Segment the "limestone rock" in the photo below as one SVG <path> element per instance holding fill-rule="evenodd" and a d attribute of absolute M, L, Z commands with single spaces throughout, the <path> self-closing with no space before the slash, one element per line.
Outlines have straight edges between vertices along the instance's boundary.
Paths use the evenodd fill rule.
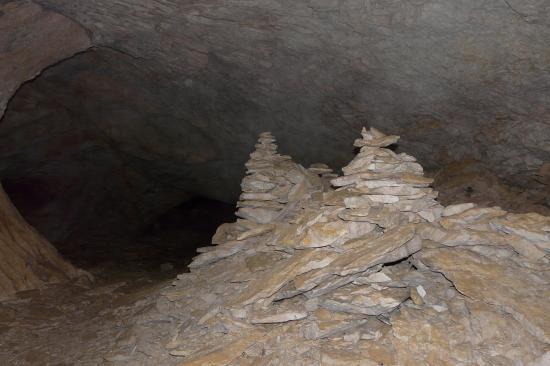
<path fill-rule="evenodd" d="M 542 342 L 550 343 L 550 315 L 547 310 L 547 299 L 550 294 L 550 289 L 543 274 L 528 268 L 523 267 L 510 260 L 506 260 L 501 258 L 497 261 L 491 258 L 487 258 L 469 250 L 460 248 L 441 248 L 426 250 L 419 254 L 418 258 L 431 269 L 444 273 L 446 277 L 450 279 L 459 291 L 470 299 L 478 300 L 496 307 L 501 311 L 510 315 L 517 321 L 530 333 Z"/>
<path fill-rule="evenodd" d="M 534 214 L 511 214 L 497 207 L 486 207 L 464 204 L 444 207 L 436 201 L 437 195 L 430 187 L 431 179 L 424 177 L 414 158 L 383 148 L 397 141 L 397 136 L 388 136 L 372 129 L 363 131 L 363 138 L 355 142 L 362 150 L 344 171 L 344 176 L 331 180 L 336 190 L 311 178 L 315 169 L 326 169 L 319 165 L 306 170 L 291 162 L 290 158 L 278 156 L 271 135 L 262 133 L 258 148 L 247 165 L 249 169 L 240 210 L 270 210 L 276 214 L 264 220 L 254 216 L 220 227 L 213 240 L 218 245 L 203 251 L 190 266 L 193 272 L 180 277 L 163 296 L 164 302 L 190 310 L 189 325 L 170 349 L 173 355 L 185 356 L 186 364 L 267 365 L 271 364 L 336 365 L 494 365 L 545 364 L 550 343 L 550 320 L 547 303 L 550 293 L 548 268 L 549 222 L 547 217 Z M 264 201 L 278 206 L 261 206 Z"/>
<path fill-rule="evenodd" d="M 371 286 L 364 286 L 348 285 L 335 291 L 322 302 L 321 306 L 330 310 L 335 311 L 363 314 L 366 315 L 378 315 L 391 312 L 409 297 L 409 290 L 405 288 L 393 288 L 377 289 Z"/>
<path fill-rule="evenodd" d="M 205 350 L 204 355 L 194 356 L 190 359 L 185 361 L 180 365 L 184 366 L 214 366 L 227 365 L 242 354 L 245 350 L 255 343 L 260 342 L 266 335 L 260 332 L 248 332 L 242 337 L 228 344 L 223 344 L 212 350 Z"/>
<path fill-rule="evenodd" d="M 268 131 L 260 134 L 255 151 L 250 154 L 250 159 L 246 164 L 248 175 L 243 179 L 241 186 L 243 190 L 238 205 L 239 209 L 235 215 L 245 219 L 262 224 L 268 224 L 284 218 L 289 212 L 280 212 L 285 208 L 285 204 L 289 202 L 297 202 L 311 194 L 317 190 L 321 190 L 322 184 L 318 177 L 297 164 L 293 163 L 290 157 L 277 154 L 277 148 L 274 137 Z"/>
<path fill-rule="evenodd" d="M 543 216 L 535 213 L 530 213 L 521 215 L 515 214 L 509 214 L 503 218 L 492 219 L 490 224 L 492 228 L 504 233 L 516 235 L 526 239 L 534 244 L 547 253 L 550 252 L 550 217 Z"/>
<path fill-rule="evenodd" d="M 268 315 L 261 317 L 263 316 L 252 317 L 250 321 L 253 324 L 266 324 L 281 323 L 285 323 L 291 321 L 295 321 L 304 319 L 308 316 L 308 312 L 301 312 L 295 311 L 297 312 L 289 312 L 277 313 Z"/>
<path fill-rule="evenodd" d="M 361 132 L 363 139 L 358 139 L 354 142 L 354 146 L 361 147 L 365 146 L 378 147 L 386 147 L 397 142 L 399 140 L 399 136 L 392 136 L 394 135 L 387 136 L 375 128 L 371 127 L 368 131 L 364 126 Z"/>
<path fill-rule="evenodd" d="M 266 271 L 261 275 L 253 280 L 236 299 L 231 302 L 234 304 L 241 304 L 246 305 L 261 299 L 270 297 L 287 283 L 299 275 L 317 269 L 325 267 L 331 263 L 337 257 L 333 253 L 316 249 L 303 249 L 289 259 L 281 261 L 274 265 L 270 271 Z"/>
<path fill-rule="evenodd" d="M 316 270 L 306 274 L 294 282 L 297 289 L 308 290 L 313 288 L 323 281 L 326 281 L 334 276 L 341 278 L 345 282 L 341 283 L 337 282 L 336 286 L 341 286 L 353 281 L 353 277 L 345 278 L 351 275 L 364 272 L 380 264 L 397 261 L 410 255 L 419 250 L 421 246 L 419 239 L 415 235 L 414 228 L 410 225 L 404 227 L 395 229 L 387 234 L 375 239 L 355 239 L 343 245 L 344 252 L 338 256 L 325 266 Z"/>
<path fill-rule="evenodd" d="M 375 129 L 369 132 L 363 129 L 363 139 L 356 140 L 355 145 L 361 147 L 359 154 L 347 166 L 343 168 L 344 176 L 336 178 L 331 181 L 334 186 L 339 187 L 340 196 L 346 209 L 338 215 L 345 220 L 368 221 L 387 228 L 393 227 L 403 221 L 408 222 L 424 221 L 433 222 L 439 218 L 443 210 L 435 200 L 438 194 L 428 187 L 433 180 L 423 177 L 423 168 L 416 163 L 414 158 L 406 154 L 397 154 L 390 150 L 382 147 L 398 141 L 398 136 L 387 136 Z M 375 214 L 371 216 L 373 220 L 369 221 L 368 208 L 383 210 L 380 215 Z M 342 204 L 337 201 L 331 204 L 337 205 Z M 394 214 L 387 214 L 388 210 L 392 210 Z M 399 212 L 407 212 L 404 216 Z"/>
<path fill-rule="evenodd" d="M 450 216 L 454 215 L 459 214 L 476 206 L 474 203 L 463 203 L 461 204 L 450 205 L 446 207 L 445 208 L 442 215 L 443 216 Z"/>
<path fill-rule="evenodd" d="M 207 265 L 213 263 L 222 259 L 230 256 L 246 248 L 246 242 L 240 241 L 235 241 L 233 242 L 229 242 L 219 245 L 212 250 L 201 254 L 193 259 L 193 262 L 188 266 L 191 268 L 195 268 Z"/>

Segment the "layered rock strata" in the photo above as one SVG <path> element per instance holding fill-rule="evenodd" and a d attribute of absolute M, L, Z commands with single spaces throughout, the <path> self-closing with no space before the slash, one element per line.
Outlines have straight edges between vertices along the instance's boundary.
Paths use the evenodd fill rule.
<path fill-rule="evenodd" d="M 277 154 L 277 146 L 271 133 L 265 132 L 260 135 L 255 151 L 250 155 L 250 159 L 245 165 L 247 169 L 247 175 L 241 183 L 242 193 L 237 205 L 239 209 L 235 214 L 240 217 L 261 224 L 266 224 L 288 218 L 288 208 L 296 207 L 303 198 L 315 187 L 320 188 L 320 180 L 299 165 L 292 162 L 291 157 Z"/>
<path fill-rule="evenodd" d="M 299 205 L 278 201 L 272 193 L 268 202 L 278 202 L 277 213 L 292 209 L 292 215 L 275 215 L 268 220 L 260 220 L 252 214 L 236 223 L 223 225 L 213 239 L 215 246 L 203 248 L 191 266 L 191 273 L 182 274 L 162 295 L 155 310 L 160 320 L 175 317 L 166 352 L 182 361 L 169 361 L 182 365 L 529 365 L 546 365 L 550 360 L 550 317 L 547 304 L 549 287 L 550 218 L 536 214 L 511 214 L 497 207 L 481 207 L 468 203 L 443 207 L 436 200 L 436 194 L 429 186 L 431 181 L 423 176 L 422 167 L 408 154 L 396 154 L 385 148 L 399 139 L 371 128 L 354 144 L 362 149 L 355 159 L 343 169 L 345 175 L 331 180 L 337 189 L 325 191 L 314 185 L 305 190 Z M 280 177 L 302 169 L 287 158 L 276 156 L 271 134 L 263 134 L 249 165 L 249 174 L 243 182 L 243 203 L 247 200 L 246 192 L 261 194 L 279 187 L 272 179 L 258 179 L 259 174 Z M 273 185 L 260 186 L 253 182 L 267 182 Z M 135 347 L 144 347 L 144 340 Z"/>
<path fill-rule="evenodd" d="M 396 154 L 386 147 L 398 142 L 399 136 L 387 136 L 373 127 L 369 131 L 363 129 L 362 138 L 355 141 L 354 146 L 360 147 L 360 152 L 343 170 L 344 176 L 332 180 L 332 185 L 339 188 L 335 191 L 341 196 L 346 209 L 339 214 L 342 219 L 356 221 L 368 221 L 385 228 L 396 226 L 406 222 L 433 221 L 440 217 L 443 208 L 436 202 L 437 193 L 429 187 L 433 180 L 423 177 L 423 167 L 417 163 L 415 158 L 405 153 Z"/>
<path fill-rule="evenodd" d="M 11 202 L 0 184 L 0 300 L 12 297 L 20 291 L 44 288 L 46 284 L 64 282 L 81 277 L 87 280 L 92 280 L 91 275 L 72 266 L 69 262 L 65 261 L 54 247 L 32 227 L 25 221 Z"/>

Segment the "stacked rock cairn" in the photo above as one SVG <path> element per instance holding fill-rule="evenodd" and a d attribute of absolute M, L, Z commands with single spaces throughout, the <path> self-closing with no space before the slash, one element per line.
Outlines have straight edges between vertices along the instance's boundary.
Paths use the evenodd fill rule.
<path fill-rule="evenodd" d="M 241 184 L 243 192 L 237 205 L 239 209 L 236 214 L 240 217 L 261 224 L 273 222 L 284 218 L 284 209 L 287 204 L 293 204 L 302 199 L 312 185 L 319 185 L 320 181 L 302 167 L 294 163 L 290 156 L 281 155 L 277 153 L 277 146 L 274 138 L 268 131 L 260 134 L 258 142 L 255 146 L 256 150 L 250 155 L 250 159 L 245 165 L 247 169 L 246 175 Z"/>
<path fill-rule="evenodd" d="M 342 169 L 344 176 L 331 180 L 332 186 L 339 187 L 335 192 L 344 191 L 344 205 L 346 209 L 339 214 L 340 219 L 355 221 L 367 221 L 378 225 L 384 228 L 390 228 L 408 222 L 419 222 L 425 220 L 432 222 L 441 217 L 444 208 L 436 202 L 437 193 L 429 187 L 433 180 L 423 176 L 423 167 L 417 163 L 415 158 L 405 153 L 397 154 L 386 147 L 396 143 L 400 137 L 392 135 L 387 136 L 374 128 L 367 130 L 363 127 L 362 138 L 355 141 L 353 146 L 360 147 L 360 152 L 347 166 Z"/>
<path fill-rule="evenodd" d="M 443 207 L 436 200 L 437 194 L 429 187 L 432 180 L 424 177 L 422 167 L 410 156 L 387 149 L 399 139 L 372 128 L 362 130 L 362 138 L 354 142 L 361 152 L 343 169 L 344 175 L 331 180 L 335 189 L 324 187 L 319 175 L 330 174 L 325 166 L 317 166 L 318 171 L 303 168 L 288 157 L 279 155 L 272 134 L 262 133 L 248 164 L 236 222 L 221 225 L 212 240 L 213 246 L 203 247 L 190 266 L 192 273 L 184 273 L 163 293 L 149 318 L 172 319 L 171 340 L 165 346 L 169 354 L 180 358 L 178 364 L 188 366 L 213 365 L 548 365 L 550 361 L 550 319 L 547 302 L 549 295 L 550 218 L 535 214 L 513 214 L 496 207 L 481 207 L 468 203 Z M 155 342 L 143 340 L 142 344 L 149 347 Z"/>

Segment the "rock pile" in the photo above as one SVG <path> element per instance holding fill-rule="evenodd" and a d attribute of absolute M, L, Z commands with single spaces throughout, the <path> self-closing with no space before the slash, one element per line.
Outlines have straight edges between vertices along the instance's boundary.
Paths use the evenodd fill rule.
<path fill-rule="evenodd" d="M 547 303 L 550 292 L 550 218 L 535 214 L 511 214 L 497 207 L 485 208 L 469 203 L 444 207 L 438 204 L 420 165 L 409 155 L 395 153 L 385 147 L 397 141 L 398 136 L 387 136 L 372 128 L 354 143 L 362 152 L 343 170 L 345 175 L 332 180 L 337 189 L 324 192 L 310 187 L 290 216 L 272 215 L 260 225 L 251 213 L 243 223 L 226 224 L 213 240 L 217 246 L 206 249 L 193 261 L 191 273 L 179 275 L 173 286 L 165 290 L 156 307 L 160 319 L 175 319 L 166 352 L 181 359 L 182 365 L 550 365 L 550 314 Z M 288 182 L 300 168 L 289 159 L 276 156 L 271 135 L 263 134 L 248 166 L 249 174 L 242 188 L 255 196 L 243 195 L 242 201 L 259 202 L 257 194 L 270 193 L 268 202 L 278 202 L 277 213 L 286 210 L 292 202 L 289 198 L 292 187 L 279 194 L 272 193 Z M 255 204 L 247 207 L 266 209 Z"/>
<path fill-rule="evenodd" d="M 312 163 L 308 169 L 312 173 L 320 175 L 322 177 L 336 177 L 337 175 L 333 173 L 333 171 L 327 164 L 321 163 L 314 163 L 313 165 Z"/>
<path fill-rule="evenodd" d="M 347 166 L 342 169 L 344 176 L 331 180 L 334 187 L 341 187 L 335 191 L 346 191 L 342 195 L 346 209 L 340 213 L 339 217 L 345 220 L 360 221 L 367 221 L 385 228 L 393 227 L 408 222 L 418 222 L 426 220 L 432 222 L 439 218 L 443 209 L 436 201 L 437 194 L 429 187 L 433 180 L 423 177 L 423 167 L 417 163 L 415 158 L 405 153 L 397 154 L 385 147 L 398 142 L 399 136 L 387 136 L 374 128 L 368 131 L 363 128 L 362 138 L 355 141 L 354 146 L 361 148 L 359 153 Z"/>
<path fill-rule="evenodd" d="M 237 205 L 239 209 L 236 214 L 240 217 L 261 224 L 265 224 L 285 219 L 283 208 L 288 204 L 294 204 L 302 199 L 315 185 L 319 189 L 320 181 L 314 175 L 309 173 L 301 166 L 292 162 L 291 157 L 277 154 L 277 146 L 274 138 L 269 132 L 265 132 L 260 135 L 255 151 L 250 156 L 250 160 L 245 164 L 247 168 L 247 176 L 242 180 L 241 187 L 243 192 Z"/>
<path fill-rule="evenodd" d="M 199 267 L 232 255 L 239 251 L 246 249 L 248 241 L 271 232 L 294 219 L 304 210 L 304 206 L 311 201 L 311 196 L 323 190 L 322 183 L 318 176 L 310 172 L 300 165 L 293 162 L 291 157 L 277 154 L 277 146 L 273 137 L 270 132 L 265 132 L 260 135 L 255 151 L 250 156 L 250 160 L 246 163 L 247 171 L 241 185 L 243 191 L 237 204 L 238 210 L 235 214 L 241 218 L 234 223 L 223 224 L 218 229 L 212 239 L 212 244 L 219 247 L 211 247 L 199 248 L 199 252 L 204 252 L 190 264 L 191 268 Z"/>
<path fill-rule="evenodd" d="M 330 190 L 331 187 L 330 180 L 337 177 L 338 175 L 334 173 L 332 169 L 326 164 L 322 163 L 315 163 L 310 165 L 308 171 L 319 176 L 321 179 L 323 186 L 323 191 Z"/>

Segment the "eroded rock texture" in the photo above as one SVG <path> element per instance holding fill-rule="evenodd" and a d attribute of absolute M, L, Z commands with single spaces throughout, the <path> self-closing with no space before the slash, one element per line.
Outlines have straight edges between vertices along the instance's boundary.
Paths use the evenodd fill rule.
<path fill-rule="evenodd" d="M 37 76 L 43 69 L 88 48 L 91 44 L 90 38 L 84 28 L 75 22 L 55 12 L 45 10 L 32 1 L 24 0 L 22 1 L 3 1 L 0 5 L 0 53 L 1 57 L 0 68 L 0 79 L 2 83 L 0 90 L 0 117 L 2 116 L 9 99 L 22 83 Z"/>
<path fill-rule="evenodd" d="M 17 210 L 10 201 L 0 183 L 0 299 L 4 300 L 13 296 L 16 292 L 41 288 L 50 283 L 64 282 L 82 276 L 88 276 L 84 271 L 78 270 L 62 258 L 54 247 L 23 219 Z"/>
<path fill-rule="evenodd" d="M 348 143 L 364 122 L 401 134 L 400 149 L 413 152 L 430 172 L 457 161 L 482 161 L 482 168 L 509 184 L 538 191 L 526 200 L 527 205 L 547 205 L 548 187 L 535 178 L 544 162 L 549 160 L 549 84 L 549 8 L 544 0 L 519 1 L 421 0 L 412 2 L 367 0 L 313 1 L 158 1 L 96 0 L 88 1 L 36 0 L 45 10 L 28 1 L 7 2 L 2 29 L 16 28 L 21 45 L 8 42 L 17 55 L 24 55 L 15 64 L 53 63 L 89 46 L 88 34 L 96 48 L 50 69 L 41 79 L 21 90 L 0 127 L 3 145 L 0 178 L 9 179 L 5 187 L 21 187 L 19 196 L 35 195 L 39 204 L 18 201 L 26 215 L 53 238 L 93 231 L 98 227 L 138 227 L 195 193 L 234 202 L 248 149 L 259 132 L 269 130 L 277 134 L 281 147 L 303 165 L 322 160 L 332 167 L 343 166 L 354 154 Z M 51 187 L 63 187 L 64 199 L 60 201 Z M 32 141 L 32 147 L 10 144 L 13 140 Z M 34 56 L 28 50 L 44 52 L 49 58 Z M 94 197 L 83 209 L 83 196 Z M 43 32 L 57 21 L 55 30 Z M 42 66 L 26 73 L 34 76 Z M 94 216 L 100 221 L 88 226 Z"/>
<path fill-rule="evenodd" d="M 90 40 L 85 30 L 76 23 L 59 14 L 45 10 L 31 1 L 2 1 L 0 5 L 0 89 L 0 120 L 3 116 L 8 100 L 22 83 L 33 78 L 45 68 L 89 47 Z M 63 259 L 52 245 L 30 225 L 24 219 L 13 205 L 0 183 L 0 299 L 12 296 L 19 291 L 40 288 L 49 283 L 61 282 L 85 275 Z M 29 145 L 33 141 L 25 140 L 18 143 Z"/>
<path fill-rule="evenodd" d="M 366 119 L 372 125 L 390 129 L 403 136 L 402 146 L 417 155 L 429 169 L 446 159 L 479 158 L 499 167 L 499 172 L 508 175 L 535 171 L 548 156 L 548 101 L 550 78 L 546 66 L 550 57 L 547 41 L 550 36 L 548 3 L 542 0 L 518 1 L 487 0 L 481 1 L 422 0 L 413 2 L 368 0 L 318 1 L 195 1 L 191 2 L 159 1 L 83 1 L 41 0 L 37 1 L 74 18 L 93 33 L 95 43 L 112 46 L 147 61 L 169 75 L 179 91 L 178 98 L 186 103 L 196 101 L 186 113 L 212 126 L 227 126 L 239 123 L 273 130 L 289 153 L 299 161 L 314 155 L 318 161 L 345 163 L 344 157 L 335 158 L 334 151 L 346 151 L 348 141 Z M 311 142 L 305 146 L 296 143 L 307 133 Z"/>
<path fill-rule="evenodd" d="M 204 247 L 191 265 L 191 273 L 181 274 L 174 283 L 163 291 L 154 309 L 140 317 L 142 324 L 129 329 L 124 336 L 134 340 L 110 355 L 107 359 L 134 363 L 147 362 L 143 355 L 155 355 L 157 363 L 185 365 L 545 365 L 550 361 L 550 317 L 547 310 L 549 288 L 550 218 L 537 214 L 512 214 L 498 207 L 481 207 L 471 203 L 442 206 L 435 199 L 438 193 L 429 187 L 432 180 L 423 176 L 423 168 L 408 153 L 397 154 L 385 147 L 400 138 L 372 129 L 362 131 L 362 138 L 354 142 L 361 152 L 343 169 L 344 175 L 331 180 L 336 189 L 325 187 L 322 177 L 277 154 L 272 136 L 264 133 L 247 165 L 239 211 L 244 219 L 220 226 L 209 247 Z M 252 207 L 257 216 L 242 211 L 242 207 Z"/>

